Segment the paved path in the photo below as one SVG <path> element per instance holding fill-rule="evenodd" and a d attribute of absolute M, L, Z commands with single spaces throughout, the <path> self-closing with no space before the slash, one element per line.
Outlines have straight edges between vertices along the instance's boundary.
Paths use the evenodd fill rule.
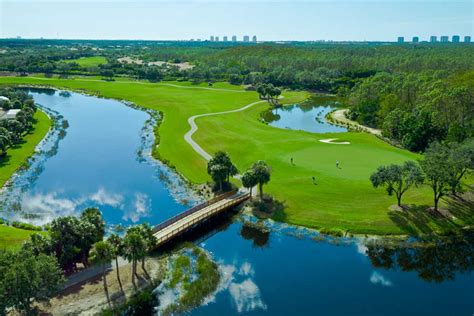
<path fill-rule="evenodd" d="M 346 109 L 342 109 L 334 111 L 330 114 L 333 119 L 337 122 L 345 123 L 359 128 L 365 131 L 366 132 L 379 136 L 381 136 L 381 130 L 361 125 L 357 122 L 351 120 L 347 118 L 346 113 L 350 110 Z"/>
<path fill-rule="evenodd" d="M 213 157 L 208 153 L 198 144 L 192 139 L 193 134 L 199 129 L 195 122 L 195 119 L 202 117 L 218 115 L 240 112 L 245 110 L 259 103 L 268 102 L 265 100 L 255 102 L 251 103 L 241 108 L 227 111 L 218 112 L 201 114 L 192 116 L 188 119 L 188 123 L 191 128 L 184 136 L 185 141 L 190 144 L 195 151 L 207 161 L 208 161 Z"/>

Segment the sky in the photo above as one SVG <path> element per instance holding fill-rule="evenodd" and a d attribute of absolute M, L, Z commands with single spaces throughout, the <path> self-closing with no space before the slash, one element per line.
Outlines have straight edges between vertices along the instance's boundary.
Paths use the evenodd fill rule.
<path fill-rule="evenodd" d="M 24 38 L 102 39 L 187 40 L 193 38 L 207 39 L 212 35 L 221 37 L 236 35 L 241 39 L 243 35 L 256 35 L 261 41 L 294 40 L 304 41 L 313 40 L 394 41 L 399 36 L 411 37 L 419 36 L 421 40 L 427 40 L 430 35 L 447 35 L 474 36 L 474 0 L 376 0 L 369 1 L 355 0 L 232 0 L 173 0 L 81 0 L 0 0 L 0 38 L 15 37 L 20 36 Z"/>

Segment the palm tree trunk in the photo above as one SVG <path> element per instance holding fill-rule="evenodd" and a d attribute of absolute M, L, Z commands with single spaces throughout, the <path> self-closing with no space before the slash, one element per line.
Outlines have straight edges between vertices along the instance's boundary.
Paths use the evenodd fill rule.
<path fill-rule="evenodd" d="M 107 283 L 106 276 L 105 264 L 102 264 L 102 269 L 103 283 L 104 289 L 107 299 L 108 304 L 111 309 L 110 295 L 109 297 L 108 287 Z"/>
<path fill-rule="evenodd" d="M 123 288 L 120 276 L 119 269 L 118 260 L 118 256 L 115 257 L 116 269 L 117 279 L 122 293 L 124 292 L 123 289 Z"/>
<path fill-rule="evenodd" d="M 132 262 L 132 283 L 135 289 L 136 289 L 135 274 L 135 259 L 133 259 Z"/>
<path fill-rule="evenodd" d="M 150 277 L 145 267 L 145 258 L 146 257 L 142 258 L 141 267 L 147 278 L 150 279 Z"/>
<path fill-rule="evenodd" d="M 263 199 L 263 185 L 264 184 L 260 183 L 259 184 L 260 198 Z"/>

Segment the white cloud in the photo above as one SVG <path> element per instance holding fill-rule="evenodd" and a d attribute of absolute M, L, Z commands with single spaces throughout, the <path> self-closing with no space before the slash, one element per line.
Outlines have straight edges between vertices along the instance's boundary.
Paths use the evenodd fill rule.
<path fill-rule="evenodd" d="M 150 199 L 147 194 L 141 193 L 136 193 L 135 196 L 134 208 L 131 211 L 125 212 L 122 218 L 125 220 L 129 220 L 133 222 L 134 223 L 138 222 L 142 217 L 146 217 L 148 214 L 151 207 L 151 203 Z"/>
<path fill-rule="evenodd" d="M 123 199 L 124 199 L 122 195 L 108 192 L 103 188 L 99 188 L 97 192 L 90 196 L 90 199 L 100 205 L 108 205 L 114 207 L 119 207 L 122 205 Z"/>
<path fill-rule="evenodd" d="M 363 255 L 367 255 L 367 251 L 368 249 L 366 245 L 361 241 L 358 241 L 356 244 L 357 248 L 357 252 Z"/>
<path fill-rule="evenodd" d="M 393 285 L 392 282 L 381 274 L 375 271 L 374 270 L 370 278 L 370 282 L 374 284 L 379 284 L 386 287 L 389 287 Z"/>
<path fill-rule="evenodd" d="M 56 192 L 52 192 L 44 195 L 42 194 L 38 194 L 31 196 L 25 196 L 22 202 L 22 209 L 28 213 L 41 214 L 41 222 L 43 224 L 52 220 L 58 216 L 64 216 L 73 214 L 76 209 L 78 202 L 70 199 L 62 198 L 58 198 Z M 36 224 L 40 224 L 38 221 Z"/>
<path fill-rule="evenodd" d="M 262 309 L 266 310 L 267 306 L 262 300 L 260 296 L 260 291 L 256 284 L 249 278 L 245 280 L 241 283 L 230 283 L 229 291 L 236 305 L 237 310 L 239 313 L 244 312 L 248 312 L 257 309 Z"/>
<path fill-rule="evenodd" d="M 239 270 L 239 274 L 245 276 L 253 275 L 254 273 L 254 271 L 250 263 L 248 262 L 244 262 L 241 266 Z"/>

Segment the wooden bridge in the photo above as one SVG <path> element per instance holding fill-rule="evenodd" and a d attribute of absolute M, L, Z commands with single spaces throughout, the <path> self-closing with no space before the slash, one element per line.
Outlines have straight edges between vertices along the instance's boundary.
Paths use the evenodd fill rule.
<path fill-rule="evenodd" d="M 169 219 L 154 227 L 153 232 L 157 240 L 156 248 L 195 226 L 205 221 L 213 216 L 223 212 L 226 210 L 235 206 L 250 198 L 250 193 L 243 193 L 235 190 L 218 196 L 199 205 L 193 207 Z"/>

